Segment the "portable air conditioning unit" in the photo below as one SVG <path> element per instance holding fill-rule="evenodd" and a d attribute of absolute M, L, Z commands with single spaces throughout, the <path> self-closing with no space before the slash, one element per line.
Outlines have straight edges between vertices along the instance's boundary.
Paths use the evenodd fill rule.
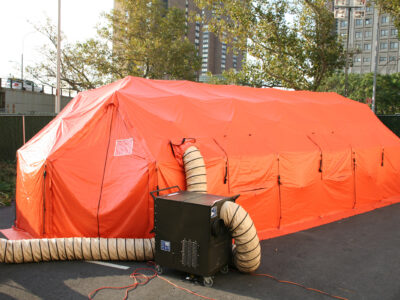
<path fill-rule="evenodd" d="M 155 261 L 157 270 L 160 274 L 164 267 L 170 268 L 178 270 L 203 277 L 203 284 L 206 286 L 213 286 L 213 280 L 211 276 L 220 271 L 223 273 L 228 271 L 228 264 L 230 263 L 232 252 L 232 238 L 223 221 L 219 217 L 221 207 L 225 201 L 235 201 L 238 196 L 228 197 L 184 191 L 180 191 L 161 196 L 154 196 L 155 191 L 158 193 L 163 190 L 152 191 L 154 202 Z"/>

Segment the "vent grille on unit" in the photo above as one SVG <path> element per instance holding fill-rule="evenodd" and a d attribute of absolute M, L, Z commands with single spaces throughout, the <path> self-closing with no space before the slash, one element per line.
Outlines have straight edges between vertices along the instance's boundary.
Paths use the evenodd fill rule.
<path fill-rule="evenodd" d="M 198 266 L 198 252 L 199 244 L 195 241 L 188 240 L 184 239 L 183 241 L 182 239 L 182 263 L 183 265 L 188 267 L 195 268 Z"/>

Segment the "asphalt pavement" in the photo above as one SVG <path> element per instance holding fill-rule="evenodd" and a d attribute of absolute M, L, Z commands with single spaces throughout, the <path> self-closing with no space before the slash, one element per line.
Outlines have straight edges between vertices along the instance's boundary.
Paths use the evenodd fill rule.
<path fill-rule="evenodd" d="M 261 242 L 262 250 L 262 263 L 257 272 L 270 274 L 282 280 L 292 281 L 338 296 L 350 299 L 387 299 L 396 300 L 400 299 L 400 204 L 396 204 L 367 213 L 315 228 Z M 122 286 L 134 283 L 129 276 L 136 268 L 148 267 L 145 263 L 125 262 L 112 263 L 130 268 L 126 270 L 78 261 L 22 264 L 0 264 L 0 299 L 86 299 L 90 292 L 102 286 Z M 280 283 L 270 278 L 247 275 L 232 270 L 226 275 L 218 274 L 214 280 L 214 286 L 210 288 L 185 280 L 186 274 L 171 270 L 165 270 L 164 277 L 177 285 L 208 297 L 218 299 L 332 299 L 327 296 L 289 284 Z M 147 284 L 130 291 L 128 299 L 202 299 L 174 287 L 159 278 L 154 278 Z M 9 228 L 14 217 L 14 207 L 0 208 L 0 228 Z M 94 299 L 124 299 L 124 290 L 104 290 L 98 292 Z"/>

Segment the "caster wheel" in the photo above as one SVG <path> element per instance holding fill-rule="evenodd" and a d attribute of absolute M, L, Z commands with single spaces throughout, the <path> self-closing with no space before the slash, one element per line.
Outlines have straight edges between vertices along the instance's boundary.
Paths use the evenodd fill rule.
<path fill-rule="evenodd" d="M 220 269 L 220 273 L 223 274 L 228 274 L 229 270 L 229 267 L 230 266 L 226 265 L 224 266 Z"/>
<path fill-rule="evenodd" d="M 203 285 L 207 287 L 212 287 L 213 285 L 213 281 L 212 277 L 203 277 Z"/>
<path fill-rule="evenodd" d="M 158 274 L 161 275 L 163 273 L 163 269 L 160 265 L 156 265 L 155 269 Z"/>

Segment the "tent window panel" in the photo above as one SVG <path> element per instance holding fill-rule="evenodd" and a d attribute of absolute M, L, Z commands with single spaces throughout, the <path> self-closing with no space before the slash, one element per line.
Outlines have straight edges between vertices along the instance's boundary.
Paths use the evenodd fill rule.
<path fill-rule="evenodd" d="M 133 138 L 128 138 L 130 139 L 116 140 L 114 155 L 115 156 L 122 156 L 131 155 L 133 150 Z"/>

